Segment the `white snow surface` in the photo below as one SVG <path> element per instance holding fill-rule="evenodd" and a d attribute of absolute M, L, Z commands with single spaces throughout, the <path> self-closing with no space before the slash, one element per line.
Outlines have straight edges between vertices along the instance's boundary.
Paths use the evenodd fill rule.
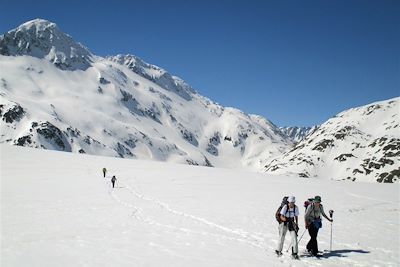
<path fill-rule="evenodd" d="M 257 266 L 399 266 L 399 219 L 399 184 L 383 184 L 340 182 L 323 179 L 302 179 L 226 169 L 199 167 L 178 164 L 85 155 L 13 146 L 4 144 L 0 146 L 1 164 L 1 234 L 0 263 L 1 267 L 16 266 Z M 274 253 L 278 238 L 278 226 L 273 216 L 284 195 L 295 195 L 300 209 L 300 233 L 304 232 L 302 200 L 321 194 L 325 210 L 335 210 L 333 225 L 324 220 L 318 236 L 320 250 L 326 250 L 322 259 L 301 257 L 300 261 L 292 260 L 286 250 L 289 245 L 289 236 L 285 240 L 283 257 L 277 258 Z M 303 252 L 309 237 L 307 232 L 300 242 L 299 249 Z M 113 174 L 117 177 L 117 188 L 111 189 L 110 178 Z M 333 235 L 333 248 L 329 252 L 331 228 Z M 103 178 L 101 171 L 104 166 L 108 169 L 107 177 Z"/>

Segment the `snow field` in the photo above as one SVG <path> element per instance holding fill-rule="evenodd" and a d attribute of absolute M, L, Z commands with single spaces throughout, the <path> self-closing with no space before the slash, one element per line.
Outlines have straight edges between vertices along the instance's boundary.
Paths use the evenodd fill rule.
<path fill-rule="evenodd" d="M 291 178 L 224 169 L 189 166 L 138 160 L 119 159 L 31 149 L 1 145 L 1 266 L 399 266 L 399 186 L 391 184 L 374 184 Z M 274 218 L 274 213 L 283 195 L 295 195 L 300 209 L 300 235 L 304 230 L 302 202 L 310 196 L 321 195 L 325 210 L 335 209 L 333 228 L 333 252 L 326 251 L 323 259 L 302 257 L 300 261 L 294 261 L 286 251 L 290 241 L 286 238 L 283 258 L 276 258 L 274 252 L 278 239 L 278 226 Z M 318 237 L 320 250 L 329 250 L 330 236 L 330 223 L 324 220 Z M 298 248 L 303 251 L 310 237 L 306 232 Z M 118 178 L 116 188 L 112 189 L 109 179 L 113 174 Z M 108 170 L 107 177 L 103 178 L 101 170 L 105 166 Z"/>

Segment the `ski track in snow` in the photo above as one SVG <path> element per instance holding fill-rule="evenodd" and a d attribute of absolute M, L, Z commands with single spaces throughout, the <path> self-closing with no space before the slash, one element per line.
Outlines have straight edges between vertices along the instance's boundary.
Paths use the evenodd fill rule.
<path fill-rule="evenodd" d="M 311 183 L 328 199 L 327 206 L 337 211 L 334 230 L 332 251 L 325 250 L 321 259 L 310 258 L 300 253 L 301 261 L 293 260 L 287 250 L 289 243 L 286 237 L 282 257 L 277 258 L 274 251 L 278 240 L 278 232 L 273 218 L 258 209 L 255 203 L 265 202 L 270 212 L 273 208 L 271 201 L 283 181 L 292 184 L 304 195 L 308 195 L 309 191 L 300 187 L 304 182 L 283 177 L 269 180 L 251 179 L 252 187 L 242 188 L 242 183 L 235 184 L 228 190 L 217 188 L 213 192 L 208 191 L 221 183 L 213 183 L 193 177 L 192 172 L 177 166 L 165 171 L 166 177 L 158 179 L 158 166 L 145 162 L 140 168 L 133 166 L 137 174 L 128 169 L 122 175 L 120 166 L 110 167 L 110 173 L 120 173 L 116 188 L 112 188 L 109 176 L 99 179 L 99 171 L 105 164 L 97 158 L 87 158 L 88 163 L 82 162 L 82 158 L 65 153 L 34 150 L 28 155 L 21 152 L 26 148 L 4 146 L 6 166 L 4 180 L 6 201 L 2 201 L 7 213 L 2 218 L 4 245 L 2 252 L 2 266 L 56 266 L 55 262 L 63 266 L 182 266 L 380 266 L 399 266 L 398 244 L 393 236 L 398 236 L 398 189 L 382 185 L 374 186 L 363 184 L 319 182 Z M 320 250 L 330 247 L 330 226 L 327 222 L 319 238 Z M 178 186 L 169 178 L 177 173 L 186 181 L 187 187 Z M 228 206 L 231 195 L 237 196 L 236 190 L 245 190 L 244 200 L 233 198 L 237 203 Z M 226 184 L 232 181 L 231 172 L 214 174 Z M 301 253 L 309 239 L 306 232 L 299 247 Z M 60 171 L 65 166 L 75 166 L 61 175 Z M 48 162 L 41 161 L 43 154 L 50 154 Z M 213 205 L 220 197 L 228 201 Z M 254 186 L 261 190 L 253 197 Z M 238 208 L 232 212 L 225 212 L 225 208 Z M 131 166 L 132 162 L 117 161 Z M 37 172 L 35 176 L 30 177 L 32 172 Z M 155 169 L 156 173 L 146 172 Z M 100 223 L 92 223 L 98 219 Z"/>
<path fill-rule="evenodd" d="M 130 210 L 131 216 L 137 220 L 147 224 L 177 232 L 196 235 L 212 237 L 217 239 L 242 243 L 260 249 L 268 253 L 274 253 L 275 249 L 275 238 L 261 233 L 253 233 L 245 231 L 242 229 L 233 229 L 210 221 L 205 218 L 200 217 L 174 209 L 168 204 L 157 199 L 146 195 L 126 183 L 119 181 L 120 186 L 113 189 L 110 182 L 108 182 L 109 193 L 114 200 L 125 207 Z M 182 217 L 207 226 L 213 229 L 215 229 L 224 233 L 213 233 L 205 230 L 199 231 L 188 228 L 159 222 L 145 215 L 146 210 L 125 201 L 119 196 L 119 190 L 114 189 L 126 189 L 132 197 L 132 201 L 136 198 L 150 203 L 162 211 L 166 211 L 169 215 Z M 316 259 L 312 257 L 301 257 L 301 262 L 309 266 L 324 266 L 327 262 L 327 258 Z M 284 253 L 279 259 L 279 263 L 290 266 L 296 266 L 296 264 L 288 253 Z M 360 263 L 350 258 L 340 257 L 341 263 L 346 266 L 365 266 L 365 263 Z M 344 248 L 350 248 L 355 247 L 351 244 L 338 242 L 336 240 L 335 245 Z M 362 196 L 347 192 L 350 195 L 359 198 L 364 198 L 376 201 L 380 200 Z M 374 206 L 391 204 L 391 202 L 382 202 L 367 206 Z M 378 249 L 385 253 L 391 252 L 383 249 Z M 371 251 L 378 248 L 367 248 Z M 137 178 L 132 180 L 137 182 Z M 264 242 L 268 238 L 269 242 Z M 285 245 L 284 250 L 287 248 Z M 138 185 L 134 187 L 140 187 Z M 349 212 L 354 212 L 350 210 Z"/>
<path fill-rule="evenodd" d="M 180 211 L 173 209 L 167 204 L 155 198 L 149 197 L 135 190 L 130 186 L 124 183 L 120 182 L 118 183 L 123 186 L 115 188 L 120 188 L 127 189 L 131 195 L 142 200 L 152 203 L 170 214 L 190 219 L 208 226 L 222 231 L 226 233 L 235 235 L 241 237 L 231 237 L 226 235 L 208 232 L 206 231 L 197 231 L 186 228 L 161 223 L 143 215 L 144 210 L 123 200 L 116 194 L 116 190 L 110 188 L 109 193 L 115 201 L 131 210 L 131 216 L 138 220 L 148 224 L 169 229 L 175 231 L 179 231 L 188 234 L 195 234 L 205 236 L 211 236 L 231 241 L 235 241 L 247 244 L 261 249 L 265 249 L 265 245 L 263 242 L 264 238 L 256 234 L 247 232 L 241 229 L 232 229 L 209 221 L 209 220 Z"/>

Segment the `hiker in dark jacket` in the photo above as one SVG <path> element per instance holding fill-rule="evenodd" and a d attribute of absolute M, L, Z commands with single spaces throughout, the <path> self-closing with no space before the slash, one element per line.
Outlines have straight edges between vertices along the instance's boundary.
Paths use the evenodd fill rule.
<path fill-rule="evenodd" d="M 115 187 L 115 183 L 117 179 L 115 176 L 116 175 L 114 175 L 111 180 L 113 188 Z"/>
<path fill-rule="evenodd" d="M 103 173 L 103 176 L 105 179 L 106 175 L 107 169 L 105 168 L 102 169 Z"/>
<path fill-rule="evenodd" d="M 321 215 L 331 222 L 333 221 L 332 219 L 328 218 L 324 211 L 323 206 L 321 203 L 321 197 L 319 196 L 315 196 L 313 200 L 312 204 L 308 205 L 305 215 L 305 227 L 307 228 L 311 238 L 307 245 L 307 250 L 314 256 L 318 256 L 318 248 L 317 237 L 319 229 L 320 228 L 322 227 L 321 216 Z"/>

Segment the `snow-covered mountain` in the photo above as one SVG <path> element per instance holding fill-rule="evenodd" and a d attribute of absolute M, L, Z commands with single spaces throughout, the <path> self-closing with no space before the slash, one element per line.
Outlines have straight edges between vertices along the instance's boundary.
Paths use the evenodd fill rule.
<path fill-rule="evenodd" d="M 307 135 L 312 133 L 313 132 L 317 129 L 318 129 L 318 126 L 308 127 L 287 126 L 286 126 L 284 127 L 279 127 L 280 130 L 288 137 L 294 142 L 297 143 L 303 140 Z"/>
<path fill-rule="evenodd" d="M 348 110 L 340 113 L 323 124 L 315 131 L 295 146 L 292 150 L 273 160 L 264 167 L 267 172 L 275 174 L 292 174 L 304 177 L 325 177 L 336 180 L 391 182 L 400 181 L 400 97 L 385 101 L 377 102 L 372 104 Z"/>
<path fill-rule="evenodd" d="M 55 24 L 45 20 L 37 19 L 23 24 L 0 37 L 0 106 L 1 126 L 0 143 L 82 153 L 129 158 L 148 159 L 197 165 L 244 168 L 261 171 L 267 160 L 280 155 L 292 147 L 292 142 L 272 123 L 263 117 L 246 114 L 236 109 L 223 107 L 202 96 L 181 79 L 160 68 L 131 55 L 104 58 L 94 55 L 86 48 L 61 31 Z"/>
<path fill-rule="evenodd" d="M 73 70 L 80 69 L 84 70 L 88 68 L 93 60 L 93 56 L 86 47 L 74 41 L 71 37 L 60 30 L 55 23 L 40 19 L 36 19 L 25 23 L 21 25 L 17 28 L 8 32 L 1 36 L 0 41 L 0 55 L 15 56 L 27 55 L 39 58 L 43 58 L 51 62 L 59 68 L 64 69 Z"/>
<path fill-rule="evenodd" d="M 381 102 L 343 112 L 320 126 L 311 128 L 291 127 L 280 129 L 268 120 L 260 116 L 246 114 L 237 109 L 223 107 L 201 95 L 183 80 L 154 65 L 149 64 L 134 55 L 118 55 L 105 58 L 94 55 L 85 47 L 60 30 L 54 23 L 40 19 L 27 22 L 0 37 L 0 143 L 88 154 L 183 163 L 197 165 L 247 169 L 282 174 L 293 174 L 305 177 L 324 177 L 362 181 L 394 182 L 399 178 L 399 98 Z"/>

